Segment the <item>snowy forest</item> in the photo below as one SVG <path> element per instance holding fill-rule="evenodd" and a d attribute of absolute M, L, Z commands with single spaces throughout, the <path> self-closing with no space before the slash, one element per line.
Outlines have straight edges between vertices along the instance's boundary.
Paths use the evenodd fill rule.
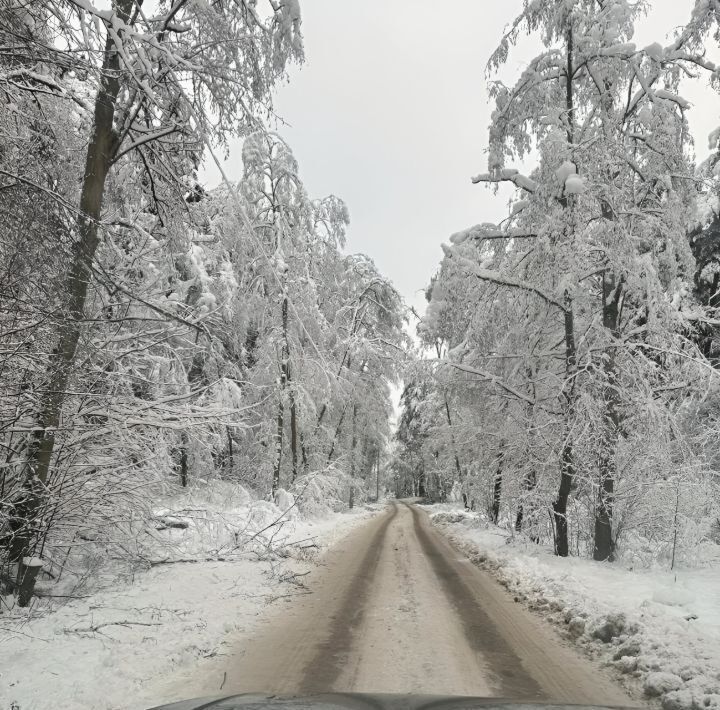
<path fill-rule="evenodd" d="M 111 10 L 85 1 L 32 2 L 3 0 L 0 4 L 0 440 L 0 562 L 5 583 L 19 582 L 22 603 L 28 603 L 39 563 L 55 575 L 90 543 L 113 540 L 113 555 L 133 555 L 130 542 L 152 517 L 160 492 L 217 479 L 240 484 L 262 499 L 309 488 L 330 503 L 349 505 L 372 488 L 390 435 L 390 383 L 396 379 L 407 339 L 402 298 L 366 255 L 343 253 L 349 211 L 337 196 L 309 197 L 290 146 L 271 129 L 273 86 L 286 78 L 287 64 L 304 59 L 297 2 L 276 2 L 263 17 L 252 2 L 161 2 L 151 9 L 134 0 L 113 0 Z M 230 136 L 243 136 L 243 180 L 208 190 L 197 181 L 201 160 L 220 160 Z"/>
<path fill-rule="evenodd" d="M 509 25 L 487 64 L 493 113 L 488 135 L 488 165 L 471 181 L 497 191 L 504 182 L 514 190 L 506 218 L 498 224 L 482 221 L 451 236 L 438 272 L 427 289 L 428 308 L 418 327 L 421 357 L 406 373 L 394 466 L 398 494 L 461 501 L 491 521 L 539 543 L 552 544 L 558 556 L 578 555 L 603 561 L 622 556 L 637 563 L 690 561 L 701 541 L 720 539 L 720 479 L 717 472 L 720 399 L 718 384 L 720 260 L 718 190 L 720 129 L 709 137 L 712 158 L 698 164 L 687 117 L 694 109 L 681 93 L 688 82 L 704 82 L 709 93 L 720 88 L 718 66 L 710 59 L 718 48 L 720 3 L 699 0 L 671 44 L 634 45 L 634 25 L 647 8 L 646 2 L 534 0 Z M 529 34 L 543 47 L 510 86 L 495 78 Z"/>
<path fill-rule="evenodd" d="M 395 287 L 368 256 L 344 250 L 351 211 L 338 196 L 309 196 L 273 108 L 273 91 L 304 58 L 298 1 L 114 0 L 0 0 L 0 587 L 28 605 L 38 580 L 82 567 L 91 548 L 111 558 L 137 559 L 147 552 L 138 541 L 168 495 L 218 482 L 279 506 L 335 510 L 388 495 L 458 502 L 529 541 L 552 545 L 557 555 L 607 560 L 690 561 L 699 542 L 720 539 L 720 381 L 720 129 L 709 138 L 715 157 L 698 163 L 687 117 L 695 108 L 681 95 L 686 82 L 704 82 L 708 92 L 720 91 L 720 67 L 710 59 L 720 47 L 720 2 L 698 0 L 672 42 L 639 47 L 631 40 L 646 3 L 626 0 L 525 0 L 521 14 L 509 23 L 487 65 L 493 114 L 486 141 L 488 162 L 471 181 L 505 199 L 512 188 L 508 217 L 498 224 L 482 221 L 452 235 L 427 292 L 427 311 L 415 318 Z M 228 142 L 242 137 L 242 179 L 209 187 L 200 178 L 203 163 L 222 171 Z M 510 86 L 495 78 L 529 35 L 543 48 Z M 395 431 L 394 388 L 402 392 Z"/>

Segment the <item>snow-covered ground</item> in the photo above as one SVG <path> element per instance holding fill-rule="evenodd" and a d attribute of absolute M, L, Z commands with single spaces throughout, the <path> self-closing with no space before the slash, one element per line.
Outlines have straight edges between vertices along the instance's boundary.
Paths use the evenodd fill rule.
<path fill-rule="evenodd" d="M 477 564 L 491 571 L 517 600 L 547 617 L 588 654 L 615 669 L 629 690 L 641 697 L 658 699 L 665 710 L 700 710 L 704 708 L 720 708 L 720 548 L 706 551 L 706 565 L 690 569 L 628 569 L 619 564 L 605 564 L 577 558 L 557 558 L 547 549 L 485 522 L 477 514 L 465 512 L 455 504 L 425 506 L 436 525 L 441 526 L 457 546 Z"/>
<path fill-rule="evenodd" d="M 283 512 L 271 503 L 246 499 L 220 502 L 217 489 L 212 497 L 204 494 L 201 501 L 177 495 L 156 512 L 171 522 L 189 522 L 188 528 L 166 528 L 143 552 L 153 559 L 145 565 L 126 566 L 120 574 L 114 565 L 103 566 L 103 588 L 92 591 L 76 586 L 70 599 L 44 597 L 25 610 L 14 606 L 10 597 L 4 599 L 0 619 L 0 710 L 139 710 L 170 700 L 172 676 L 193 671 L 201 663 L 204 672 L 212 673 L 213 663 L 242 635 L 250 634 L 267 608 L 304 592 L 302 578 L 325 549 L 379 509 L 363 505 L 348 513 L 328 513 L 323 519 L 301 520 L 294 509 L 278 521 Z M 69 590 L 61 584 L 44 588 L 47 593 Z M 236 540 L 240 530 L 243 543 L 237 550 L 226 542 Z M 109 584 L 111 569 L 116 575 Z"/>

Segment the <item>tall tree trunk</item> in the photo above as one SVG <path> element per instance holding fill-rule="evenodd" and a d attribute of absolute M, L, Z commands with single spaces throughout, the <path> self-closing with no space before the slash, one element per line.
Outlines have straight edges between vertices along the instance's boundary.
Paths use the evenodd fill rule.
<path fill-rule="evenodd" d="M 280 480 L 284 431 L 284 424 L 285 394 L 288 386 L 289 376 L 289 355 L 287 334 L 288 330 L 288 297 L 284 292 L 281 308 L 281 312 L 283 339 L 283 344 L 281 348 L 280 377 L 280 384 L 278 396 L 278 406 L 276 436 L 276 446 L 272 488 L 273 496 L 280 487 Z"/>
<path fill-rule="evenodd" d="M 273 497 L 280 487 L 280 478 L 282 458 L 284 423 L 284 404 L 281 393 L 278 403 L 278 409 L 276 423 L 275 448 L 273 475 L 272 486 L 271 490 Z"/>
<path fill-rule="evenodd" d="M 573 443 L 572 438 L 572 421 L 577 360 L 577 354 L 574 333 L 574 318 L 572 297 L 567 290 L 564 296 L 564 326 L 566 379 L 564 393 L 565 438 L 560 457 L 560 484 L 557 497 L 553 505 L 553 514 L 556 555 L 566 557 L 569 553 L 567 506 L 575 474 Z M 567 148 L 569 152 L 573 150 L 575 127 L 574 94 L 573 80 L 574 74 L 574 39 L 571 19 L 567 16 L 566 39 L 567 60 L 565 69 L 566 93 Z M 564 197 L 565 206 L 569 208 L 569 201 Z"/>
<path fill-rule="evenodd" d="M 606 272 L 603 276 L 603 324 L 611 340 L 609 347 L 604 351 L 603 370 L 605 380 L 603 387 L 603 429 L 599 457 L 599 469 L 598 496 L 595 515 L 593 559 L 597 561 L 613 561 L 615 552 L 615 543 L 612 530 L 614 487 L 616 475 L 616 455 L 620 417 L 619 410 L 618 374 L 617 370 L 615 342 L 618 332 L 623 282 L 618 280 L 614 274 Z"/>
<path fill-rule="evenodd" d="M 463 480 L 463 474 L 458 454 L 452 426 L 452 419 L 447 394 L 444 390 L 443 395 L 444 409 L 449 430 L 453 451 L 455 467 L 458 478 L 458 482 L 462 484 Z M 439 361 L 442 357 L 442 346 L 440 341 L 436 340 L 435 346 L 438 359 Z"/>
<path fill-rule="evenodd" d="M 458 481 L 462 484 L 464 478 L 457 450 L 454 434 L 452 430 L 452 419 L 446 393 L 444 393 L 444 407 L 447 421 L 450 432 L 451 442 L 453 449 L 454 460 L 456 472 L 458 477 Z"/>
<path fill-rule="evenodd" d="M 284 362 L 284 381 L 287 388 L 290 407 L 290 438 L 292 469 L 292 482 L 294 483 L 298 474 L 298 454 L 299 442 L 302 446 L 302 456 L 304 467 L 307 471 L 307 454 L 302 441 L 302 434 L 299 427 L 298 407 L 292 379 L 292 369 L 290 365 L 291 354 L 288 327 L 288 298 L 285 294 L 282 309 L 283 347 L 285 357 Z"/>
<path fill-rule="evenodd" d="M 193 384 L 204 378 L 204 373 L 206 361 L 206 355 L 201 349 L 194 354 L 187 376 L 187 380 L 192 390 Z M 179 480 L 182 488 L 187 487 L 188 481 L 188 454 L 187 450 L 188 444 L 188 438 L 186 432 L 182 431 L 180 436 L 179 461 Z M 200 333 L 196 333 L 195 344 L 197 345 Z"/>
<path fill-rule="evenodd" d="M 356 464 L 355 457 L 357 442 L 357 416 L 358 406 L 357 402 L 354 402 L 352 412 L 352 435 L 350 455 L 350 489 L 349 506 L 352 510 L 354 506 L 354 500 L 355 482 Z"/>
<path fill-rule="evenodd" d="M 334 453 L 335 446 L 340 434 L 343 422 L 346 415 L 347 409 L 347 405 L 343 410 L 340 418 L 336 426 L 329 453 L 327 459 L 327 464 L 329 464 L 332 460 Z"/>
<path fill-rule="evenodd" d="M 226 469 L 228 474 L 232 474 L 234 467 L 234 447 L 231 429 L 230 427 L 226 427 L 226 432 L 228 443 L 228 455 L 226 465 Z"/>
<path fill-rule="evenodd" d="M 503 470 L 504 458 L 505 441 L 501 439 L 500 446 L 500 450 L 498 458 L 498 463 L 493 482 L 493 494 L 491 510 L 491 519 L 493 523 L 497 524 L 499 520 L 500 508 L 502 492 Z"/>
<path fill-rule="evenodd" d="M 530 470 L 523 479 L 523 490 L 526 494 L 529 493 L 535 489 L 537 482 L 537 475 L 535 470 Z M 521 501 L 517 513 L 515 524 L 515 528 L 516 532 L 522 532 L 524 520 L 525 520 L 526 507 L 530 508 L 530 505 Z M 531 539 L 535 540 L 531 535 Z"/>
<path fill-rule="evenodd" d="M 181 443 L 179 467 L 179 473 L 180 483 L 183 488 L 187 487 L 188 479 L 188 467 L 187 444 L 187 434 L 183 431 L 181 435 Z"/>
<path fill-rule="evenodd" d="M 379 502 L 380 482 L 380 451 L 378 447 L 376 454 L 376 502 Z"/>
<path fill-rule="evenodd" d="M 555 527 L 555 552 L 557 556 L 567 557 L 569 553 L 567 505 L 573 482 L 575 471 L 573 459 L 572 424 L 572 419 L 577 361 L 577 356 L 574 333 L 574 324 L 573 303 L 570 294 L 566 290 L 564 318 L 566 374 L 565 393 L 565 415 L 566 425 L 565 438 L 560 459 L 560 484 L 557 497 L 553 505 L 553 516 Z"/>
<path fill-rule="evenodd" d="M 526 372 L 530 383 L 529 392 L 532 402 L 527 405 L 527 415 L 528 429 L 526 454 L 530 462 L 532 460 L 535 443 L 534 429 L 535 407 L 534 402 L 537 395 L 535 383 L 535 372 L 532 366 L 528 366 Z M 529 495 L 535 488 L 537 484 L 537 474 L 533 464 L 530 469 L 526 474 L 522 482 L 523 493 L 518 509 L 515 524 L 515 529 L 517 533 L 522 532 L 526 511 L 526 507 L 531 508 L 530 502 L 528 501 Z M 531 539 L 536 543 L 537 534 L 531 536 Z"/>
<path fill-rule="evenodd" d="M 290 439 L 291 447 L 292 469 L 292 482 L 294 483 L 297 477 L 298 471 L 298 423 L 297 406 L 291 385 L 290 394 Z"/>
<path fill-rule="evenodd" d="M 68 299 L 68 315 L 57 331 L 58 343 L 51 356 L 46 394 L 42 400 L 37 414 L 35 427 L 28 449 L 26 482 L 21 519 L 17 519 L 10 541 L 10 557 L 15 561 L 31 554 L 35 537 L 33 529 L 42 504 L 43 494 L 48 477 L 55 443 L 55 433 L 59 425 L 68 386 L 74 366 L 87 297 L 88 287 L 92 277 L 92 265 L 99 242 L 98 226 L 100 221 L 106 178 L 116 152 L 118 139 L 113 125 L 116 103 L 120 88 L 120 57 L 109 33 L 105 45 L 101 84 L 95 99 L 93 129 L 88 146 L 80 200 L 80 217 L 78 221 L 78 240 L 74 247 L 74 255 L 66 280 Z M 122 21 L 128 22 L 134 0 L 117 0 L 114 4 L 114 11 Z M 23 599 L 28 601 L 35 585 L 33 580 Z"/>
<path fill-rule="evenodd" d="M 567 510 L 567 505 L 574 477 L 573 449 L 571 440 L 567 438 L 564 444 L 561 456 L 561 480 L 557 498 L 553 505 L 553 514 L 555 526 L 555 555 L 563 557 L 567 557 L 569 553 Z"/>
<path fill-rule="evenodd" d="M 307 450 L 307 448 L 305 444 L 304 437 L 302 430 L 301 429 L 299 433 L 301 454 L 303 469 L 303 471 L 306 475 L 309 471 L 309 460 Z"/>

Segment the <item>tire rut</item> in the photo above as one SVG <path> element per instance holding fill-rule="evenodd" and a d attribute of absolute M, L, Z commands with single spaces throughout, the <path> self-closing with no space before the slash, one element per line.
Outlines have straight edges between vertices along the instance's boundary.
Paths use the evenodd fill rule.
<path fill-rule="evenodd" d="M 461 620 L 461 625 L 470 646 L 484 656 L 494 676 L 491 682 L 498 690 L 501 696 L 509 698 L 542 699 L 544 694 L 540 686 L 525 669 L 521 660 L 505 639 L 501 631 L 485 610 L 479 605 L 475 595 L 448 560 L 445 551 L 439 548 L 421 522 L 422 513 L 413 506 L 407 505 L 412 513 L 415 533 L 434 571 Z"/>
<path fill-rule="evenodd" d="M 305 675 L 305 679 L 300 688 L 300 692 L 307 693 L 328 692 L 334 685 L 352 651 L 353 636 L 362 623 L 371 585 L 383 551 L 383 541 L 390 526 L 398 514 L 398 505 L 393 503 L 392 511 L 374 535 L 365 555 L 356 572 L 353 584 L 349 585 L 340 608 L 333 614 L 334 622 L 330 636 L 324 641 L 318 644 L 318 650 L 309 663 Z"/>

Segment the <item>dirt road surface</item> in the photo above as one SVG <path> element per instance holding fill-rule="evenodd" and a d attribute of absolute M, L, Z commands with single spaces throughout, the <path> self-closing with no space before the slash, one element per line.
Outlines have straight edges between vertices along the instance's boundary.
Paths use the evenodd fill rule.
<path fill-rule="evenodd" d="M 356 531 L 328 553 L 321 568 L 308 584 L 313 593 L 297 599 L 228 659 L 223 693 L 258 691 L 285 694 L 339 691 L 348 692 L 474 695 L 556 702 L 629 706 L 634 704 L 609 678 L 566 646 L 550 628 L 524 610 L 489 576 L 460 555 L 432 525 L 424 511 L 400 501 Z"/>

